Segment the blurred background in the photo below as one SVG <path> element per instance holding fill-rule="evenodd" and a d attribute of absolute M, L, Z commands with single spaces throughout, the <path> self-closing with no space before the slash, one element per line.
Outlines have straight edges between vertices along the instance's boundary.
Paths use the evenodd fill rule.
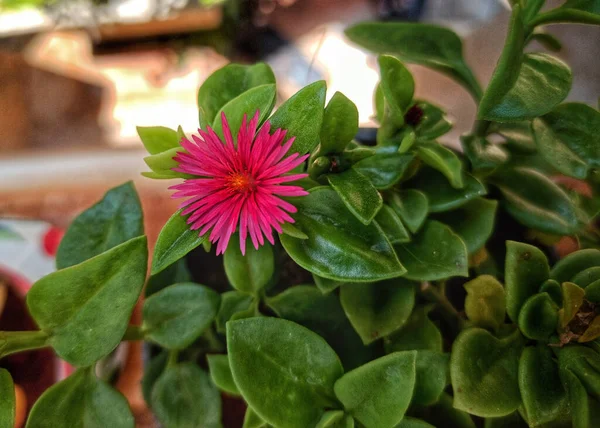
<path fill-rule="evenodd" d="M 358 105 L 361 127 L 374 127 L 372 96 L 378 77 L 375 57 L 353 46 L 343 35 L 344 27 L 363 20 L 424 21 L 449 26 L 463 37 L 465 58 L 483 84 L 489 79 L 504 42 L 509 10 L 505 0 L 0 0 L 0 330 L 32 328 L 21 301 L 30 284 L 54 268 L 54 254 L 63 230 L 77 213 L 94 202 L 110 187 L 130 179 L 135 180 L 144 207 L 147 232 L 151 244 L 176 206 L 169 200 L 168 182 L 142 179 L 144 150 L 136 134 L 136 126 L 182 126 L 186 134 L 197 131 L 196 91 L 209 74 L 229 62 L 268 62 L 276 73 L 279 104 L 308 83 L 322 79 L 327 80 L 329 98 L 336 91 L 342 92 Z M 600 27 L 563 25 L 548 29 L 563 41 L 564 49 L 559 55 L 569 63 L 574 73 L 574 83 L 570 98 L 596 105 L 600 91 L 598 44 L 600 40 Z M 476 108 L 468 94 L 451 80 L 419 66 L 410 66 L 415 75 L 417 96 L 447 108 L 456 126 L 443 142 L 458 147 L 458 137 L 471 127 Z M 3 364 L 13 364 L 12 372 L 27 367 L 15 381 L 23 387 L 28 404 L 49 384 L 69 372 L 62 364 L 32 354 Z M 143 402 L 138 390 L 139 371 L 131 370 L 119 379 L 119 388 L 127 394 L 141 421 L 144 417 Z M 115 356 L 121 365 L 134 364 L 141 350 L 133 348 Z M 547 0 L 548 8 L 562 2 Z"/>

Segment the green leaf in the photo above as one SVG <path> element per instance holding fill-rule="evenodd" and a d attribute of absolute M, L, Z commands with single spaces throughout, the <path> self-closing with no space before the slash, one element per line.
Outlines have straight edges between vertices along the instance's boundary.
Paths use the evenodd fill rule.
<path fill-rule="evenodd" d="M 144 233 L 143 224 L 143 214 L 139 199 L 133 183 L 130 181 L 108 191 L 100 201 L 80 214 L 72 223 L 62 239 L 58 249 L 56 262 L 58 270 L 69 267 L 80 263 Z"/>
<path fill-rule="evenodd" d="M 528 421 L 530 426 L 538 426 L 552 421 L 569 411 L 566 392 L 561 382 L 558 371 L 558 367 L 553 357 L 553 353 L 549 347 L 542 344 L 536 346 L 526 347 L 521 355 L 519 363 L 519 386 Z"/>
<path fill-rule="evenodd" d="M 420 350 L 417 352 L 416 365 L 416 380 L 415 387 L 411 403 L 414 406 L 428 406 L 437 402 L 449 381 L 449 354 L 444 354 L 439 352 L 426 350 Z"/>
<path fill-rule="evenodd" d="M 193 175 L 183 173 L 172 170 L 180 165 L 174 158 L 181 152 L 183 153 L 186 151 L 180 145 L 178 147 L 166 150 L 160 153 L 144 157 L 144 161 L 151 170 L 151 172 L 142 172 L 142 175 L 148 178 L 157 179 L 191 178 L 193 178 Z"/>
<path fill-rule="evenodd" d="M 326 411 L 321 418 L 317 424 L 315 428 L 354 428 L 354 420 L 351 415 L 347 415 L 341 410 L 334 410 L 330 411 Z"/>
<path fill-rule="evenodd" d="M 248 66 L 237 64 L 229 64 L 212 73 L 203 83 L 198 92 L 198 106 L 200 111 L 201 125 L 203 127 L 207 124 L 212 124 L 217 117 L 218 112 L 229 102 L 243 93 L 255 87 L 268 84 L 275 84 L 275 77 L 270 67 L 262 62 L 254 65 Z"/>
<path fill-rule="evenodd" d="M 385 100 L 382 88 L 380 82 L 378 82 L 375 89 L 373 102 L 375 111 L 375 116 L 378 122 L 380 123 L 383 121 L 385 112 Z"/>
<path fill-rule="evenodd" d="M 318 276 L 319 275 L 312 274 L 315 284 L 322 294 L 326 294 L 330 293 L 345 283 L 346 282 L 336 281 L 332 280 Z"/>
<path fill-rule="evenodd" d="M 422 230 L 412 237 L 411 242 L 396 245 L 395 248 L 399 258 L 403 260 L 407 270 L 405 278 L 423 281 L 427 281 L 443 279 L 453 276 L 468 276 L 468 257 L 466 245 L 449 227 L 439 222 L 430 220 L 426 222 Z"/>
<path fill-rule="evenodd" d="M 580 346 L 566 346 L 560 349 L 558 353 L 558 364 L 560 368 L 562 377 L 566 372 L 570 372 L 576 376 L 587 391 L 589 395 L 596 397 L 600 396 L 600 353 L 588 347 L 579 345 Z"/>
<path fill-rule="evenodd" d="M 572 73 L 568 66 L 560 60 L 547 54 L 539 53 L 532 53 L 524 55 L 518 78 L 510 90 L 489 104 L 485 103 L 485 96 L 479 108 L 478 118 L 491 121 L 518 121 L 531 119 L 549 112 L 566 98 L 571 87 L 572 79 Z"/>
<path fill-rule="evenodd" d="M 380 149 L 374 156 L 368 157 L 354 164 L 352 168 L 369 179 L 375 188 L 380 189 L 387 189 L 395 185 L 402 177 L 414 158 L 414 154 L 403 154 L 397 153 L 395 146 L 391 146 Z"/>
<path fill-rule="evenodd" d="M 415 303 L 415 289 L 414 284 L 401 278 L 375 283 L 342 284 L 340 293 L 340 300 L 343 308 L 351 323 L 362 339 L 363 343 L 368 344 L 397 330 L 408 320 Z"/>
<path fill-rule="evenodd" d="M 227 345 L 232 373 L 236 384 L 245 400 L 262 419 L 275 426 L 304 428 L 316 424 L 322 415 L 323 408 L 336 406 L 332 385 L 344 373 L 341 364 L 336 354 L 320 336 L 293 322 L 274 318 L 250 318 L 227 323 Z"/>
<path fill-rule="evenodd" d="M 239 245 L 229 245 L 224 254 L 223 260 L 226 275 L 231 285 L 239 291 L 257 296 L 261 291 L 269 282 L 273 275 L 275 264 L 272 247 L 269 245 L 260 246 L 258 250 L 251 246 L 246 249 L 246 256 L 242 255 Z"/>
<path fill-rule="evenodd" d="M 123 395 L 104 382 L 96 378 L 90 368 L 78 370 L 66 379 L 54 385 L 44 392 L 32 408 L 27 423 L 27 428 L 49 428 L 62 427 L 85 428 L 134 428 L 134 419 L 127 401 Z"/>
<path fill-rule="evenodd" d="M 442 109 L 426 101 L 417 101 L 415 107 L 419 108 L 423 113 L 422 117 L 414 129 L 419 139 L 424 140 L 433 140 L 445 134 L 451 130 L 453 126 L 453 124 Z"/>
<path fill-rule="evenodd" d="M 75 266 L 49 274 L 35 283 L 27 294 L 27 305 L 30 313 L 39 327 L 51 334 L 49 342 L 60 357 L 72 364 L 79 366 L 87 366 L 107 355 L 119 344 L 126 330 L 131 314 L 145 281 L 147 266 L 147 246 L 146 237 L 142 236 L 128 241 Z"/>
<path fill-rule="evenodd" d="M 388 205 L 385 203 L 375 218 L 376 223 L 384 232 L 391 244 L 409 242 L 411 238 L 408 232 L 396 212 Z"/>
<path fill-rule="evenodd" d="M 207 361 L 211 377 L 215 385 L 221 390 L 232 396 L 239 396 L 241 395 L 233 379 L 229 363 L 229 359 L 227 355 L 207 355 Z"/>
<path fill-rule="evenodd" d="M 460 236 L 465 243 L 469 254 L 472 254 L 483 247 L 493 232 L 496 212 L 498 201 L 481 198 L 477 198 L 471 200 L 457 209 L 435 215 L 431 218 L 450 226 L 452 230 Z"/>
<path fill-rule="evenodd" d="M 418 409 L 414 414 L 432 424 L 436 427 L 467 428 L 475 428 L 476 426 L 471 417 L 468 413 L 455 409 L 453 405 L 453 399 L 448 393 L 442 393 L 438 402 L 424 409 Z"/>
<path fill-rule="evenodd" d="M 571 278 L 571 282 L 572 282 L 583 288 L 585 288 L 589 285 L 598 280 L 600 280 L 600 265 L 598 266 L 590 267 L 582 270 Z"/>
<path fill-rule="evenodd" d="M 346 206 L 363 224 L 368 225 L 373 219 L 383 204 L 383 199 L 377 190 L 366 177 L 361 174 L 351 167 L 350 169 L 338 174 L 328 174 L 327 178 L 331 186 L 338 194 Z"/>
<path fill-rule="evenodd" d="M 505 294 L 503 286 L 493 277 L 489 275 L 482 275 L 464 284 L 464 287 L 467 292 L 465 303 L 465 311 L 468 318 L 476 326 L 493 330 L 497 330 L 504 323 L 505 315 Z"/>
<path fill-rule="evenodd" d="M 450 210 L 461 206 L 471 200 L 487 193 L 483 184 L 475 177 L 465 172 L 463 177 L 464 181 L 464 187 L 460 189 L 453 188 L 444 175 L 432 168 L 422 168 L 417 175 L 405 185 L 417 189 L 425 194 L 429 203 L 429 212 L 440 212 Z"/>
<path fill-rule="evenodd" d="M 423 193 L 418 190 L 410 189 L 392 193 L 388 202 L 390 206 L 403 221 L 411 232 L 416 233 L 424 223 L 429 209 L 428 202 L 428 198 Z"/>
<path fill-rule="evenodd" d="M 365 22 L 349 27 L 345 32 L 349 39 L 367 49 L 376 53 L 392 54 L 407 62 L 424 65 L 447 75 L 454 79 L 461 84 L 477 99 L 481 96 L 481 89 L 471 70 L 465 62 L 462 55 L 462 43 L 460 39 L 455 33 L 448 29 L 434 25 L 418 23 L 405 23 L 395 22 L 391 23 Z"/>
<path fill-rule="evenodd" d="M 600 149 L 597 143 L 597 136 L 600 131 L 600 112 L 584 104 L 574 103 L 567 103 L 559 106 L 545 116 L 535 119 L 533 123 L 533 130 L 539 152 L 551 165 L 564 174 L 576 178 L 585 179 L 588 173 L 589 168 L 600 166 Z"/>
<path fill-rule="evenodd" d="M 192 363 L 183 363 L 168 367 L 156 382 L 152 391 L 152 409 L 157 418 L 165 428 L 176 428 L 199 427 L 214 428 L 221 427 L 221 401 L 219 393 L 207 374 L 196 365 Z"/>
<path fill-rule="evenodd" d="M 15 425 L 16 402 L 14 386 L 12 378 L 9 372 L 5 368 L 0 368 L 0 396 L 3 398 L 0 401 L 0 428 L 13 428 Z"/>
<path fill-rule="evenodd" d="M 281 226 L 283 233 L 292 237 L 300 239 L 308 239 L 308 236 L 302 232 L 297 228 L 290 223 L 285 223 L 281 225 Z"/>
<path fill-rule="evenodd" d="M 600 413 L 598 410 L 600 407 L 600 402 L 590 397 L 581 382 L 574 374 L 569 371 L 565 371 L 562 375 L 563 381 L 567 389 L 571 405 L 572 423 L 573 428 L 588 428 L 600 425 Z"/>
<path fill-rule="evenodd" d="M 397 59 L 391 56 L 381 54 L 378 58 L 378 63 L 380 68 L 381 80 L 380 84 L 384 97 L 390 109 L 396 123 L 403 124 L 404 120 L 404 114 L 412 102 L 415 86 L 413 77 L 409 70 Z"/>
<path fill-rule="evenodd" d="M 337 295 L 333 293 L 324 294 L 315 287 L 302 285 L 289 288 L 276 296 L 266 299 L 267 306 L 280 317 L 297 323 L 309 329 L 326 340 L 340 358 L 344 367 L 348 369 L 354 368 L 372 359 L 374 349 L 365 347 L 360 338 L 348 320 Z"/>
<path fill-rule="evenodd" d="M 151 404 L 151 398 L 152 390 L 156 382 L 166 368 L 168 360 L 169 352 L 164 349 L 161 353 L 150 359 L 148 363 L 145 363 L 145 368 L 143 377 L 141 383 L 141 387 L 144 399 L 149 407 Z"/>
<path fill-rule="evenodd" d="M 220 296 L 209 288 L 193 283 L 184 283 L 172 285 L 154 294 L 145 301 L 143 307 L 143 331 L 146 338 L 168 349 L 182 349 L 187 347 L 195 341 L 213 321 L 219 308 Z"/>
<path fill-rule="evenodd" d="M 562 289 L 563 305 L 560 315 L 562 327 L 566 327 L 575 317 L 584 302 L 585 292 L 583 289 L 570 282 L 563 282 L 561 285 Z"/>
<path fill-rule="evenodd" d="M 247 407 L 243 423 L 243 428 L 267 428 L 271 426 L 264 421 L 253 411 L 251 407 Z"/>
<path fill-rule="evenodd" d="M 277 110 L 270 119 L 271 129 L 281 128 L 287 130 L 287 138 L 295 137 L 295 140 L 288 153 L 300 153 L 301 155 L 312 151 L 319 144 L 319 136 L 323 118 L 325 101 L 326 85 L 325 81 L 318 81 L 303 88 L 283 104 Z"/>
<path fill-rule="evenodd" d="M 161 230 L 156 243 L 153 256 L 151 274 L 155 275 L 182 258 L 205 241 L 207 236 L 200 237 L 197 231 L 190 229 L 185 217 L 181 215 L 182 209 L 173 214 Z"/>
<path fill-rule="evenodd" d="M 454 188 L 459 189 L 464 187 L 462 174 L 463 166 L 459 158 L 454 152 L 435 142 L 420 142 L 417 147 L 417 153 L 420 159 L 424 161 L 428 165 L 444 174 Z"/>
<path fill-rule="evenodd" d="M 215 321 L 216 330 L 220 333 L 224 334 L 226 331 L 226 324 L 232 317 L 234 315 L 240 312 L 247 311 L 251 306 L 253 302 L 252 296 L 236 291 L 227 291 L 221 295 L 221 303 Z"/>
<path fill-rule="evenodd" d="M 147 151 L 152 155 L 158 154 L 171 149 L 181 147 L 180 144 L 181 137 L 178 132 L 169 128 L 160 126 L 148 127 L 137 126 L 136 128 L 138 135 Z"/>
<path fill-rule="evenodd" d="M 548 261 L 543 252 L 534 246 L 513 241 L 507 241 L 506 246 L 507 246 L 505 274 L 506 300 L 507 312 L 512 321 L 516 323 L 519 317 L 519 313 L 525 301 L 538 292 L 541 286 L 549 277 L 549 268 Z"/>
<path fill-rule="evenodd" d="M 424 421 L 415 418 L 409 417 L 404 417 L 400 423 L 400 424 L 395 427 L 396 428 L 435 428 L 434 426 Z"/>
<path fill-rule="evenodd" d="M 400 276 L 405 272 L 388 240 L 376 224 L 364 225 L 348 211 L 335 191 L 327 187 L 312 188 L 309 195 L 296 200 L 295 204 L 299 211 L 295 214 L 296 226 L 310 238 L 302 240 L 283 235 L 280 236 L 281 243 L 293 260 L 303 268 L 319 276 L 338 281 L 359 282 L 370 282 Z"/>
<path fill-rule="evenodd" d="M 516 411 L 506 416 L 494 418 L 486 418 L 485 421 L 484 428 L 528 428 L 529 426 L 522 418 L 518 411 Z"/>
<path fill-rule="evenodd" d="M 400 423 L 411 401 L 416 378 L 416 351 L 411 351 L 393 353 L 375 360 L 347 373 L 335 382 L 335 394 L 344 406 L 345 410 L 367 428 L 392 427 Z"/>
<path fill-rule="evenodd" d="M 585 270 L 592 267 L 600 266 L 600 250 L 596 249 L 584 249 L 571 253 L 556 263 L 550 272 L 550 278 L 555 280 L 560 283 L 572 280 L 576 275 Z"/>
<path fill-rule="evenodd" d="M 559 318 L 558 313 L 558 307 L 554 302 L 548 293 L 543 292 L 532 296 L 525 301 L 519 312 L 518 321 L 518 326 L 525 337 L 532 339 L 542 341 L 548 341 L 551 335 L 556 334 L 557 327 Z"/>
<path fill-rule="evenodd" d="M 259 124 L 263 122 L 270 114 L 275 103 L 276 95 L 276 89 L 274 84 L 267 84 L 252 88 L 233 99 L 223 106 L 213 121 L 212 126 L 216 134 L 223 139 L 224 137 L 224 128 L 221 114 L 225 114 L 233 140 L 236 141 L 238 132 L 246 115 L 248 123 L 258 110 L 259 113 Z"/>
<path fill-rule="evenodd" d="M 507 161 L 510 155 L 498 144 L 488 142 L 486 138 L 473 135 L 463 135 L 460 139 L 465 153 L 475 171 L 480 170 L 486 171 L 493 170 Z"/>
<path fill-rule="evenodd" d="M 567 0 L 561 7 L 553 9 L 536 17 L 531 24 L 534 25 L 539 25 L 555 23 L 574 23 L 600 25 L 600 3 L 596 0 Z"/>
<path fill-rule="evenodd" d="M 457 338 L 453 346 L 450 364 L 450 369 L 454 394 L 454 407 L 482 417 L 496 417 L 508 415 L 517 409 L 521 403 L 518 381 L 518 370 L 519 358 L 523 345 L 523 340 L 517 331 L 504 339 L 497 339 L 486 330 L 475 328 L 470 328 L 462 332 Z"/>
<path fill-rule="evenodd" d="M 325 155 L 343 152 L 348 143 L 353 139 L 358 131 L 359 117 L 358 110 L 353 102 L 340 92 L 336 92 L 331 99 L 324 110 L 322 126 L 320 132 L 320 144 L 319 155 Z"/>
<path fill-rule="evenodd" d="M 429 350 L 442 353 L 442 336 L 439 330 L 433 322 L 429 319 L 428 314 L 432 307 L 430 306 L 416 306 L 408 320 L 400 330 L 386 338 L 385 348 L 387 353 L 398 351 L 411 350 Z"/>
<path fill-rule="evenodd" d="M 553 52 L 560 52 L 562 48 L 562 44 L 558 38 L 551 34 L 541 31 L 536 31 L 529 36 L 529 41 L 536 41 L 545 48 Z"/>
<path fill-rule="evenodd" d="M 178 283 L 191 282 L 192 280 L 191 274 L 186 264 L 186 259 L 180 259 L 157 274 L 151 275 L 144 290 L 146 298 L 170 285 Z"/>
<path fill-rule="evenodd" d="M 510 168 L 506 167 L 496 172 L 489 180 L 502 192 L 504 197 L 503 204 L 506 210 L 522 224 L 540 231 L 558 235 L 569 235 L 577 232 L 579 228 L 578 215 L 576 208 L 566 192 L 545 175 L 533 169 L 518 167 Z"/>
<path fill-rule="evenodd" d="M 548 294 L 554 302 L 558 305 L 562 305 L 562 290 L 561 285 L 556 281 L 551 279 L 547 279 L 542 285 L 539 290 L 541 292 L 549 293 Z"/>

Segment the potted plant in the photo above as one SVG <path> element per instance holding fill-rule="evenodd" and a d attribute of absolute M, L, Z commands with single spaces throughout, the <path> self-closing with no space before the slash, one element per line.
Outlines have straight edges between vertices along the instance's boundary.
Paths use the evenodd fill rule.
<path fill-rule="evenodd" d="M 310 83 L 271 114 L 275 101 L 275 78 L 267 65 L 228 65 L 210 76 L 198 92 L 200 132 L 191 136 L 163 127 L 139 128 L 151 179 L 175 179 L 172 189 L 183 205 L 165 225 L 154 247 L 147 281 L 148 253 L 139 200 L 131 182 L 109 191 L 102 200 L 79 216 L 65 234 L 56 257 L 59 270 L 36 282 L 27 296 L 27 306 L 40 331 L 0 335 L 0 356 L 48 346 L 79 370 L 46 391 L 33 407 L 26 426 L 132 427 L 135 422 L 124 397 L 96 375 L 95 365 L 122 341 L 143 340 L 154 345 L 141 387 L 150 408 L 164 427 L 432 427 L 600 426 L 600 255 L 597 224 L 600 112 L 586 104 L 564 103 L 572 80 L 568 66 L 548 53 L 523 53 L 531 39 L 556 48 L 559 42 L 541 30 L 544 24 L 565 22 L 600 23 L 596 2 L 570 0 L 556 9 L 540 13 L 544 1 L 512 1 L 512 16 L 505 46 L 489 85 L 483 90 L 463 59 L 460 39 L 448 29 L 430 25 L 399 23 L 362 23 L 346 30 L 349 39 L 379 54 L 381 80 L 375 95 L 379 125 L 375 147 L 353 141 L 359 127 L 356 106 L 339 92 L 326 103 L 325 82 Z M 463 152 L 452 151 L 435 141 L 453 126 L 439 107 L 427 101 L 413 99 L 414 82 L 403 62 L 423 64 L 446 74 L 467 89 L 480 107 L 472 132 L 462 137 Z M 0 372 L 0 422 L 11 427 L 14 404 L 10 374 Z M 564 236 L 575 237 L 580 249 L 560 259 L 554 245 Z M 142 325 L 129 327 L 129 317 L 146 283 Z M 563 187 L 564 177 L 579 181 L 584 192 Z M 491 144 L 491 136 L 501 137 L 503 144 Z"/>

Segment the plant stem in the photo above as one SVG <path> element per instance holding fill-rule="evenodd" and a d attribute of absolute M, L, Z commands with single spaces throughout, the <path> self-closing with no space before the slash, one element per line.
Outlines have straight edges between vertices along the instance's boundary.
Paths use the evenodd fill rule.
<path fill-rule="evenodd" d="M 126 331 L 122 340 L 127 341 L 133 341 L 144 340 L 144 332 L 141 326 L 129 325 L 131 326 L 128 326 Z"/>
<path fill-rule="evenodd" d="M 170 350 L 168 355 L 167 366 L 168 367 L 172 367 L 176 365 L 178 361 L 179 351 L 177 350 Z"/>
<path fill-rule="evenodd" d="M 473 130 L 473 134 L 480 137 L 486 137 L 490 126 L 492 122 L 485 120 L 476 120 Z"/>
<path fill-rule="evenodd" d="M 45 331 L 24 331 L 12 332 L 0 331 L 0 359 L 11 354 L 24 351 L 42 348 L 49 346 L 48 342 L 49 336 Z"/>
<path fill-rule="evenodd" d="M 225 347 L 211 326 L 204 331 L 203 337 L 207 342 L 209 346 L 211 352 L 221 352 L 225 351 Z"/>
<path fill-rule="evenodd" d="M 458 332 L 464 328 L 466 321 L 449 301 L 446 296 L 430 283 L 428 282 L 423 282 L 420 287 L 420 294 L 426 299 L 434 303 L 441 314 L 448 322 L 454 324 Z"/>

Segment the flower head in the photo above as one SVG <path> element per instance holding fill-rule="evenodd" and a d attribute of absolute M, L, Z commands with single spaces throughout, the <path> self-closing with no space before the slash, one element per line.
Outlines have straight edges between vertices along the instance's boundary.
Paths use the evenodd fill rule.
<path fill-rule="evenodd" d="M 295 138 L 291 138 L 282 145 L 287 132 L 279 128 L 271 135 L 269 122 L 265 122 L 256 136 L 259 117 L 258 111 L 249 124 L 245 115 L 238 134 L 236 147 L 225 114 L 221 115 L 225 144 L 209 126 L 206 131 L 199 130 L 199 136 L 192 135 L 193 142 L 183 137 L 181 145 L 187 152 L 179 152 L 174 158 L 179 164 L 175 171 L 193 175 L 199 177 L 186 179 L 183 183 L 170 187 L 178 191 L 172 197 L 177 198 L 189 198 L 181 204 L 183 215 L 189 215 L 187 223 L 202 236 L 210 231 L 209 240 L 217 245 L 217 254 L 223 254 L 232 235 L 239 227 L 240 249 L 244 255 L 248 234 L 256 250 L 264 242 L 264 238 L 274 244 L 273 229 L 281 233 L 281 224 L 294 221 L 289 214 L 298 211 L 293 205 L 277 196 L 302 196 L 308 193 L 301 187 L 281 184 L 304 178 L 307 174 L 284 175 L 305 161 L 309 155 L 300 156 L 297 152 L 285 157 Z"/>

